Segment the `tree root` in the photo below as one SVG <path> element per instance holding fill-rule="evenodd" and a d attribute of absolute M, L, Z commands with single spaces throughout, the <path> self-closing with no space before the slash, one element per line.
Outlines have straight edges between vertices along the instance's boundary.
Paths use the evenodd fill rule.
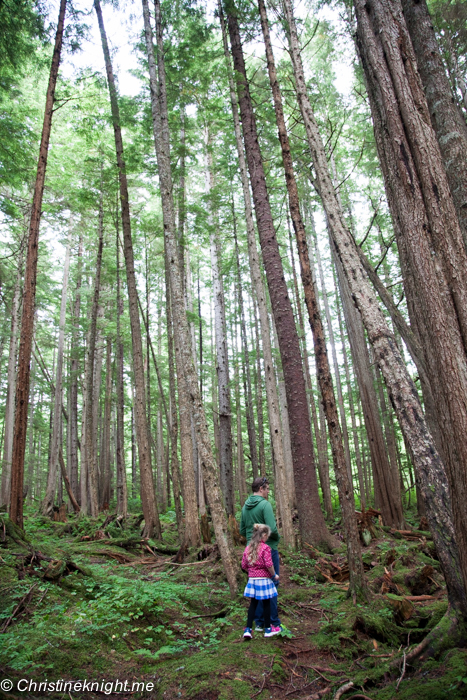
<path fill-rule="evenodd" d="M 466 629 L 461 617 L 450 604 L 445 614 L 438 624 L 433 628 L 423 640 L 408 653 L 404 656 L 406 664 L 412 664 L 415 660 L 422 662 L 432 657 L 437 657 L 443 652 L 451 648 L 464 645 L 467 638 Z M 391 662 L 390 667 L 391 670 L 399 669 L 401 660 L 400 657 Z"/>
<path fill-rule="evenodd" d="M 354 685 L 353 681 L 350 681 L 339 687 L 334 696 L 333 700 L 340 700 L 341 696 L 349 690 L 354 687 Z"/>

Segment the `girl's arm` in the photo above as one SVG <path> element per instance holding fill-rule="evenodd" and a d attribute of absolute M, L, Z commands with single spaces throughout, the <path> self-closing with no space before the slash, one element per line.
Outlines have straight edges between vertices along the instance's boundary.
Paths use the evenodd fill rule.
<path fill-rule="evenodd" d="M 277 580 L 279 579 L 279 575 L 275 574 L 275 570 L 273 565 L 271 551 L 270 547 L 266 545 L 264 549 L 263 550 L 265 563 L 271 576 L 272 579 L 273 577 L 276 581 Z"/>

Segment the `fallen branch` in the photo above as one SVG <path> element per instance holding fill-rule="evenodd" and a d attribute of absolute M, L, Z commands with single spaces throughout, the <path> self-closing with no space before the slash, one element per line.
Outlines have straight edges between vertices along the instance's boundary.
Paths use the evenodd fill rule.
<path fill-rule="evenodd" d="M 37 586 L 36 582 L 21 599 L 16 606 L 13 611 L 11 615 L 5 622 L 0 630 L 0 633 L 4 633 L 13 620 L 15 616 L 19 612 L 22 607 L 26 608 L 27 603 L 29 603 L 32 597 L 33 591 Z"/>
<path fill-rule="evenodd" d="M 125 555 L 121 554 L 117 552 L 106 551 L 102 550 L 103 551 L 96 551 L 92 553 L 94 554 L 104 556 L 117 560 L 118 562 L 126 565 L 129 563 L 133 564 L 137 562 L 135 562 Z"/>
<path fill-rule="evenodd" d="M 344 671 L 333 669 L 327 667 L 311 665 L 301 664 L 300 663 L 300 667 L 314 670 L 321 675 L 323 673 L 327 673 L 330 675 L 344 675 Z M 331 682 L 331 681 L 323 676 L 323 677 L 327 682 Z"/>
<path fill-rule="evenodd" d="M 403 656 L 403 663 L 402 672 L 400 677 L 397 683 L 396 687 L 396 691 L 397 691 L 402 680 L 405 674 L 406 668 L 406 655 L 404 651 Z"/>
<path fill-rule="evenodd" d="M 341 686 L 336 692 L 334 696 L 333 700 L 340 700 L 340 699 L 344 693 L 345 693 L 353 687 L 354 687 L 354 683 L 355 682 L 351 681 Z"/>
<path fill-rule="evenodd" d="M 263 678 L 263 682 L 259 691 L 252 695 L 251 698 L 258 696 L 256 695 L 260 695 L 265 685 L 266 681 L 272 673 L 274 661 L 276 655 L 274 654 L 272 658 L 271 665 L 271 669 L 269 673 L 265 674 Z"/>

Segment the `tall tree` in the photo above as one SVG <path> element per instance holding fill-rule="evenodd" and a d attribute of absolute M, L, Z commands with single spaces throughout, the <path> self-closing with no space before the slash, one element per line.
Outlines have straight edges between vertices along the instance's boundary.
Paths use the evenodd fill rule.
<path fill-rule="evenodd" d="M 190 335 L 186 314 L 181 272 L 177 248 L 171 167 L 165 69 L 163 49 L 160 3 L 156 0 L 156 14 L 158 71 L 155 64 L 152 28 L 150 22 L 148 2 L 143 0 L 143 10 L 146 43 L 150 73 L 151 98 L 155 143 L 159 174 L 163 214 L 166 261 L 169 276 L 175 335 L 175 353 L 178 377 L 183 379 L 181 386 L 191 404 L 201 465 L 212 517 L 216 538 L 232 596 L 236 595 L 238 566 L 236 561 L 218 482 L 217 466 L 215 462 L 192 354 Z"/>
<path fill-rule="evenodd" d="M 299 340 L 282 264 L 270 206 L 262 158 L 259 143 L 238 25 L 237 10 L 230 0 L 226 5 L 232 54 L 237 80 L 237 86 L 246 156 L 249 170 L 258 229 L 272 309 L 276 326 L 286 387 L 298 512 L 302 539 L 325 548 L 330 548 L 334 541 L 328 530 L 320 507 L 317 480 L 314 462 L 310 420 L 308 410 L 303 410 L 307 404 L 306 389 L 302 366 Z"/>
<path fill-rule="evenodd" d="M 59 322 L 59 328 L 57 348 L 57 356 L 53 420 L 50 458 L 46 494 L 41 506 L 41 510 L 42 514 L 47 515 L 51 513 L 53 508 L 57 484 L 59 453 L 61 437 L 62 415 L 62 404 L 63 398 L 62 393 L 63 362 L 67 296 L 71 242 L 71 230 L 70 232 L 66 249 L 63 278 Z"/>
<path fill-rule="evenodd" d="M 433 394 L 437 419 L 441 427 L 442 453 L 451 491 L 456 538 L 458 542 L 462 575 L 467 589 L 467 514 L 464 507 L 467 497 L 467 446 L 463 437 L 467 428 L 467 409 L 464 402 L 467 391 L 467 254 L 418 71 L 414 53 L 399 0 L 372 0 L 366 6 L 359 0 L 355 3 L 357 19 L 357 41 L 367 83 L 377 146 L 398 245 L 411 323 L 416 328 L 424 346 L 429 379 Z"/>
<path fill-rule="evenodd" d="M 12 457 L 12 474 L 10 504 L 10 517 L 18 526 L 23 527 L 23 499 L 24 465 L 29 397 L 30 367 L 34 321 L 39 229 L 42 210 L 42 203 L 54 104 L 54 98 L 61 53 L 66 5 L 66 0 L 61 0 L 53 54 L 47 91 L 44 119 L 41 140 L 27 246 L 22 315 L 15 406 L 15 422 Z"/>
<path fill-rule="evenodd" d="M 71 486 L 74 493 L 78 495 L 79 491 L 78 472 L 78 385 L 79 363 L 79 337 L 78 339 L 81 301 L 82 265 L 83 237 L 80 233 L 78 247 L 78 254 L 76 278 L 76 283 L 72 314 L 72 327 L 70 375 L 69 404 L 69 422 L 68 426 L 70 450 L 70 463 L 69 465 Z"/>
<path fill-rule="evenodd" d="M 348 444 L 348 437 L 344 435 L 340 425 L 322 322 L 313 282 L 305 229 L 300 210 L 298 189 L 294 171 L 289 141 L 282 104 L 282 98 L 277 76 L 264 0 L 258 0 L 262 28 L 266 51 L 266 58 L 275 111 L 289 201 L 289 208 L 295 234 L 299 256 L 301 276 L 310 326 L 312 331 L 316 364 L 316 370 L 330 437 L 333 460 L 346 537 L 350 576 L 349 592 L 355 603 L 357 598 L 364 598 L 368 596 L 364 575 L 358 531 L 355 516 L 355 506 L 351 475 L 350 454 L 345 455 L 344 443 Z M 342 427 L 345 427 L 345 412 L 341 411 Z M 340 375 L 336 366 L 336 383 Z M 332 329 L 329 322 L 330 334 Z"/>
<path fill-rule="evenodd" d="M 129 305 L 133 356 L 133 365 L 135 381 L 135 401 L 134 408 L 139 462 L 141 497 L 145 524 L 143 534 L 148 537 L 161 538 L 161 527 L 158 513 L 151 468 L 150 449 L 146 416 L 146 403 L 141 328 L 139 315 L 130 214 L 128 189 L 118 100 L 108 44 L 99 0 L 93 0 L 98 20 L 105 62 L 110 98 L 116 150 L 120 191 L 121 212 Z"/>
<path fill-rule="evenodd" d="M 99 512 L 98 491 L 97 462 L 95 439 L 97 432 L 97 426 L 94 409 L 94 389 L 96 385 L 100 387 L 98 383 L 95 371 L 95 364 L 97 336 L 97 319 L 99 307 L 99 298 L 101 286 L 102 257 L 104 240 L 103 221 L 104 214 L 103 209 L 103 194 L 101 190 L 99 205 L 98 226 L 98 245 L 91 306 L 88 332 L 87 337 L 85 382 L 84 416 L 85 430 L 84 453 L 82 461 L 82 512 L 86 514 L 88 505 L 91 517 L 97 517 Z M 89 503 L 85 502 L 89 494 Z M 84 498 L 83 490 L 87 492 Z"/>
<path fill-rule="evenodd" d="M 214 194 L 214 177 L 210 137 L 207 131 L 206 148 L 206 192 L 209 198 L 210 224 L 210 246 L 213 292 L 216 355 L 216 364 L 218 395 L 219 434 L 219 462 L 221 486 L 228 516 L 234 515 L 235 508 L 232 451 L 231 399 L 230 389 L 228 350 L 227 345 L 225 299 L 221 269 L 221 256 L 217 217 L 214 215 L 215 207 L 213 200 Z"/>
<path fill-rule="evenodd" d="M 289 43 L 294 73 L 297 96 L 316 175 L 316 186 L 326 212 L 335 253 L 341 261 L 353 300 L 360 312 L 377 360 L 383 375 L 400 424 L 410 450 L 411 456 L 421 482 L 421 488 L 427 508 L 427 516 L 443 569 L 450 593 L 450 597 L 455 610 L 466 612 L 467 600 L 460 570 L 460 557 L 454 534 L 450 496 L 446 481 L 444 468 L 426 424 L 416 389 L 404 363 L 395 339 L 386 322 L 359 259 L 355 244 L 345 221 L 332 181 L 324 146 L 307 92 L 295 20 L 291 0 L 283 0 L 288 28 Z"/>
<path fill-rule="evenodd" d="M 20 305 L 21 297 L 21 284 L 22 280 L 24 256 L 23 251 L 24 247 L 22 243 L 20 249 L 20 253 L 19 257 L 11 307 L 11 324 L 7 376 L 7 391 L 5 409 L 3 451 L 1 490 L 1 495 L 0 500 L 2 504 L 6 504 L 10 501 L 11 479 L 11 473 L 15 408 L 16 367 L 19 324 Z"/>
<path fill-rule="evenodd" d="M 265 287 L 262 278 L 256 240 L 248 175 L 242 139 L 237 97 L 231 64 L 222 5 L 220 0 L 218 4 L 229 83 L 230 95 L 235 137 L 245 210 L 249 264 L 254 295 L 255 327 L 256 325 L 256 305 L 258 310 L 264 362 L 266 394 L 272 446 L 277 478 L 276 496 L 280 504 L 283 540 L 286 546 L 293 546 L 295 541 L 292 519 L 292 497 L 293 489 L 289 488 L 286 473 L 286 459 L 281 426 L 279 402 L 274 366 Z M 259 334 L 256 330 L 257 365 L 257 385 L 261 387 L 259 341 Z M 259 401 L 261 393 L 257 391 L 258 405 L 258 425 L 260 438 L 263 434 L 262 429 L 262 406 Z M 266 465 L 260 440 L 261 474 L 265 476 Z"/>

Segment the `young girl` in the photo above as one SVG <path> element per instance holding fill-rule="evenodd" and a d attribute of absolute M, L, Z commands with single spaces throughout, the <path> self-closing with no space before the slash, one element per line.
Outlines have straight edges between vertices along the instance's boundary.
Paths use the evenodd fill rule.
<path fill-rule="evenodd" d="M 252 637 L 252 626 L 257 605 L 260 599 L 263 603 L 264 621 L 265 625 L 264 636 L 271 637 L 281 632 L 281 628 L 271 626 L 270 615 L 270 600 L 277 596 L 277 590 L 271 579 L 278 581 L 280 577 L 275 574 L 270 547 L 265 544 L 271 535 L 271 530 L 267 525 L 256 523 L 253 527 L 252 537 L 244 552 L 242 559 L 242 569 L 248 572 L 249 579 L 243 595 L 251 600 L 248 612 L 247 625 L 244 630 L 243 638 L 249 641 Z"/>

